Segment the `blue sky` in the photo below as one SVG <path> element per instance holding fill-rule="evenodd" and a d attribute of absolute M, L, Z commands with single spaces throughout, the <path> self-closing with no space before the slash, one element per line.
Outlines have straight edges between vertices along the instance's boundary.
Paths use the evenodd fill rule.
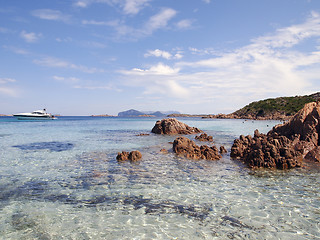
<path fill-rule="evenodd" d="M 45 108 L 50 112 L 66 115 L 114 114 L 132 108 L 143 111 L 150 110 L 175 110 L 185 113 L 230 113 L 253 101 L 280 96 L 289 96 L 309 94 L 320 91 L 320 0 L 150 0 L 31 0 L 0 0 L 0 113 L 9 114 Z"/>

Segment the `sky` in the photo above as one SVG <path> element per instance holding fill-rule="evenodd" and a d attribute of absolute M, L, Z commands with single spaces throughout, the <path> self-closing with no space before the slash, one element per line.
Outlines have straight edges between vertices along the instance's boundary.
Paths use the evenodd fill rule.
<path fill-rule="evenodd" d="M 311 94 L 320 91 L 320 0 L 138 0 L 0 0 L 0 113 L 7 114 L 31 111 L 46 108 L 48 112 L 64 115 L 86 115 L 105 114 L 116 115 L 121 111 L 132 109 L 143 111 L 175 111 L 192 114 L 207 114 L 230 113 L 254 101 L 283 96 L 291 96 Z"/>

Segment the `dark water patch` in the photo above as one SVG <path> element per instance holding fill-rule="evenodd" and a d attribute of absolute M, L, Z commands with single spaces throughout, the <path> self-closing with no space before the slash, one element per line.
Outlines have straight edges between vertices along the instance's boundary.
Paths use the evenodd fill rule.
<path fill-rule="evenodd" d="M 32 228 L 36 226 L 36 225 L 35 221 L 31 219 L 28 215 L 24 213 L 18 212 L 19 213 L 14 213 L 11 217 L 11 225 L 12 225 L 14 229 L 19 230 L 25 230 L 28 228 Z"/>
<path fill-rule="evenodd" d="M 0 134 L 0 139 L 8 136 L 11 136 L 13 134 Z"/>
<path fill-rule="evenodd" d="M 35 150 L 33 151 L 40 150 L 48 150 L 52 152 L 57 152 L 66 151 L 72 149 L 74 146 L 74 144 L 66 142 L 50 141 L 52 142 L 38 142 L 27 144 L 17 145 L 11 146 L 17 148 L 18 148 L 22 150 Z"/>
<path fill-rule="evenodd" d="M 156 201 L 152 199 L 147 199 L 140 197 L 129 197 L 122 200 L 125 205 L 133 205 L 135 210 L 145 208 L 145 214 L 179 214 L 196 219 L 202 221 L 206 219 L 212 209 L 211 207 L 206 205 L 202 206 L 192 205 L 187 205 L 179 204 L 174 201 L 168 200 L 160 201 Z"/>
<path fill-rule="evenodd" d="M 13 187 L 12 185 L 6 186 L 1 186 L 0 189 L 0 200 L 3 201 L 7 201 L 13 198 L 16 199 L 20 197 L 22 197 L 30 199 L 37 199 L 42 196 L 44 195 L 48 188 L 48 182 L 44 181 L 29 181 L 18 187 Z"/>
<path fill-rule="evenodd" d="M 243 223 L 239 220 L 233 217 L 229 216 L 225 216 L 221 218 L 222 220 L 221 224 L 224 225 L 228 225 L 239 228 L 245 228 L 255 230 L 255 228 L 244 223 Z"/>
<path fill-rule="evenodd" d="M 38 239 L 47 240 L 52 239 L 40 226 L 38 221 L 27 214 L 22 212 L 16 212 L 11 216 L 11 220 L 10 224 L 15 230 L 23 232 L 25 236 L 23 239 Z"/>

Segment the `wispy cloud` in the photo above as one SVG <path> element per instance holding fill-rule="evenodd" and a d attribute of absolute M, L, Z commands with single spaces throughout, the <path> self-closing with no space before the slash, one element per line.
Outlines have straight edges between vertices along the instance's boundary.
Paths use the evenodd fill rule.
<path fill-rule="evenodd" d="M 17 97 L 19 92 L 15 87 L 9 85 L 12 83 L 15 83 L 16 81 L 15 79 L 9 78 L 0 78 L 0 95 L 4 95 L 12 97 Z"/>
<path fill-rule="evenodd" d="M 189 19 L 186 19 L 182 20 L 176 23 L 176 27 L 179 29 L 185 30 L 183 29 L 188 29 L 192 28 L 192 23 L 193 25 L 194 20 Z"/>
<path fill-rule="evenodd" d="M 80 80 L 79 78 L 73 77 L 65 77 L 57 76 L 53 76 L 53 78 L 56 82 L 57 81 L 69 84 L 74 84 L 79 82 Z"/>
<path fill-rule="evenodd" d="M 149 5 L 149 3 L 153 0 L 78 0 L 74 2 L 74 6 L 76 7 L 85 8 L 89 7 L 91 4 L 100 3 L 104 3 L 113 6 L 117 6 L 121 8 L 123 13 L 125 14 L 134 15 L 138 14 L 142 9 Z"/>
<path fill-rule="evenodd" d="M 30 43 L 34 43 L 38 41 L 42 36 L 42 34 L 41 33 L 27 32 L 24 30 L 22 32 L 21 30 L 20 37 L 23 38 L 26 42 Z"/>
<path fill-rule="evenodd" d="M 8 50 L 17 54 L 23 55 L 27 55 L 31 53 L 30 52 L 24 49 L 13 46 L 9 46 L 6 45 L 2 46 L 4 49 Z"/>
<path fill-rule="evenodd" d="M 162 63 L 157 63 L 159 64 L 149 67 L 151 68 L 145 69 L 135 68 L 130 70 L 124 71 L 119 71 L 124 75 L 129 76 L 129 79 L 125 83 L 126 85 L 133 86 L 143 86 L 145 89 L 144 94 L 150 95 L 154 94 L 158 95 L 159 94 L 166 96 L 175 96 L 181 98 L 187 98 L 190 94 L 189 90 L 176 80 L 179 75 L 180 68 L 173 68 L 169 66 Z"/>
<path fill-rule="evenodd" d="M 169 21 L 178 13 L 173 9 L 169 8 L 164 8 L 158 13 L 150 18 L 148 22 L 145 25 L 144 29 L 142 29 L 143 32 L 148 35 L 152 33 L 156 30 L 163 28 L 167 26 Z"/>
<path fill-rule="evenodd" d="M 75 70 L 87 73 L 94 73 L 101 72 L 105 71 L 102 69 L 94 68 L 86 67 L 88 66 L 79 65 L 65 61 L 60 59 L 49 57 L 45 57 L 41 59 L 37 59 L 33 61 L 36 64 L 43 66 L 51 67 L 62 68 L 68 69 Z"/>
<path fill-rule="evenodd" d="M 169 8 L 163 8 L 156 14 L 152 16 L 140 27 L 133 27 L 128 25 L 123 21 L 118 20 L 106 21 L 84 20 L 83 19 L 82 24 L 87 25 L 106 26 L 114 28 L 117 34 L 117 38 L 129 37 L 135 39 L 142 38 L 151 35 L 158 30 L 167 28 L 170 20 L 176 16 L 177 12 L 176 10 Z"/>
<path fill-rule="evenodd" d="M 0 28 L 0 33 L 8 33 L 9 31 L 7 28 L 1 27 Z"/>
<path fill-rule="evenodd" d="M 201 53 L 201 61 L 177 62 L 172 65 L 157 64 L 146 69 L 137 68 L 121 72 L 130 78 L 130 83 L 145 88 L 145 93 L 152 93 L 157 96 L 162 95 L 179 98 L 189 96 L 184 100 L 185 104 L 213 104 L 217 101 L 221 102 L 220 106 L 213 107 L 218 111 L 227 109 L 234 110 L 251 101 L 268 97 L 309 93 L 320 89 L 310 89 L 310 82 L 319 79 L 320 57 L 320 52 L 315 44 L 313 51 L 305 52 L 299 52 L 297 46 L 308 39 L 320 39 L 320 15 L 313 12 L 309 18 L 303 23 L 276 30 L 274 33 L 252 39 L 251 43 L 243 47 L 216 54 L 214 50 L 202 50 L 194 48 L 188 49 L 193 53 Z M 164 52 L 159 51 L 147 53 L 163 57 Z M 170 90 L 162 92 L 164 85 Z M 179 90 L 174 91 L 176 85 Z"/>
<path fill-rule="evenodd" d="M 142 9 L 146 6 L 147 6 L 150 1 L 151 0 L 126 0 L 123 5 L 123 9 L 124 13 L 129 14 L 135 14 L 139 13 L 141 9 Z"/>
<path fill-rule="evenodd" d="M 45 9 L 38 9 L 31 12 L 31 14 L 35 17 L 37 17 L 41 19 L 47 20 L 60 21 L 65 22 L 69 22 L 71 18 L 71 16 L 66 14 L 64 14 L 60 11 L 59 10 Z"/>
<path fill-rule="evenodd" d="M 73 88 L 78 89 L 97 90 L 111 90 L 115 91 L 120 92 L 121 90 L 111 83 L 101 83 L 97 81 L 89 80 L 85 80 L 74 77 L 68 77 L 56 76 L 52 76 L 53 80 L 66 84 Z"/>
<path fill-rule="evenodd" d="M 103 21 L 87 20 L 82 20 L 82 24 L 85 25 L 90 25 L 103 26 L 107 26 L 112 27 L 117 26 L 119 25 L 119 21 L 117 20 L 107 21 Z"/>

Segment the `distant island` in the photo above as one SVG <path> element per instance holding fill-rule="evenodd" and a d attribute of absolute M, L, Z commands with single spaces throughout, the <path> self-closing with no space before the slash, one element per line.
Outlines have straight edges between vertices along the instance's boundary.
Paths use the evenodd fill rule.
<path fill-rule="evenodd" d="M 170 114 L 180 114 L 179 112 L 175 111 L 164 112 L 156 111 L 154 112 L 150 111 L 142 112 L 137 110 L 131 109 L 126 111 L 120 112 L 118 113 L 118 117 L 165 117 L 169 115 Z"/>

